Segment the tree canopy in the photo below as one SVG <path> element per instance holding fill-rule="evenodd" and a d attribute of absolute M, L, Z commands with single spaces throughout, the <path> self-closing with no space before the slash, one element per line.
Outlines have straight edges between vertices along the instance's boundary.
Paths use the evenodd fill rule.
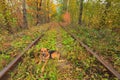
<path fill-rule="evenodd" d="M 85 25 L 91 27 L 99 29 L 102 28 L 109 28 L 113 30 L 118 30 L 120 27 L 120 0 L 2 0 L 0 3 L 0 27 L 1 25 L 0 30 L 5 30 L 9 32 L 7 33 L 13 33 L 18 30 L 23 29 L 28 23 L 28 27 L 32 26 L 33 25 L 39 25 L 45 23 L 47 23 L 53 21 L 65 21 L 64 19 L 64 15 L 67 13 L 69 16 L 70 23 L 75 24 Z"/>

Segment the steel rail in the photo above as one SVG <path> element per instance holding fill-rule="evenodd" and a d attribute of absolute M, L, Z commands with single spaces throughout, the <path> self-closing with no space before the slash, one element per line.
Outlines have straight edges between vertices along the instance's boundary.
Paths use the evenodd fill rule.
<path fill-rule="evenodd" d="M 70 30 L 67 28 L 66 28 L 59 23 L 60 26 L 73 38 L 78 42 L 80 43 L 82 47 L 83 47 L 89 52 L 96 58 L 97 58 L 98 61 L 104 65 L 102 66 L 104 66 L 115 76 L 119 79 L 120 79 L 120 73 L 119 73 L 114 69 L 112 65 L 103 59 L 101 55 L 97 55 L 99 54 L 96 52 L 95 52 L 86 45 L 77 37 L 76 36 L 75 34 L 71 34 Z"/>
<path fill-rule="evenodd" d="M 49 27 L 48 29 L 42 32 L 40 36 L 36 39 L 24 49 L 22 53 L 20 54 L 12 61 L 2 70 L 0 72 L 0 80 L 12 67 L 13 66 L 14 66 L 21 57 L 32 47 L 37 44 L 38 41 L 43 37 L 45 32 L 49 30 Z"/>

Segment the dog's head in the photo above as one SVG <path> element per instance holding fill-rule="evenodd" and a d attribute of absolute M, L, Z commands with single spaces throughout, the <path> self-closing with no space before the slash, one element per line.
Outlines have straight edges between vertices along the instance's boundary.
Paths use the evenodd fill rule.
<path fill-rule="evenodd" d="M 40 50 L 40 54 L 43 62 L 44 60 L 45 62 L 45 60 L 49 55 L 48 49 L 46 48 L 41 48 Z"/>

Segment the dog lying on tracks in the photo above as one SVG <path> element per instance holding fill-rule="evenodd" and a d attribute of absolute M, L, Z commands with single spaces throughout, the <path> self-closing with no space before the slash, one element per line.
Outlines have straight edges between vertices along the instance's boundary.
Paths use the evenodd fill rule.
<path fill-rule="evenodd" d="M 40 51 L 40 57 L 39 55 L 40 59 L 39 63 L 43 62 L 41 61 L 45 62 L 43 66 L 42 67 L 41 72 L 45 71 L 44 70 L 45 65 L 46 66 L 48 60 L 51 59 L 58 59 L 59 61 L 60 57 L 60 53 L 59 52 L 54 50 L 50 50 L 46 48 L 41 48 Z"/>
<path fill-rule="evenodd" d="M 59 59 L 60 57 L 60 53 L 59 52 L 54 50 L 50 50 L 46 48 L 41 48 L 40 51 L 40 57 L 41 61 L 45 62 L 46 60 L 51 59 Z"/>

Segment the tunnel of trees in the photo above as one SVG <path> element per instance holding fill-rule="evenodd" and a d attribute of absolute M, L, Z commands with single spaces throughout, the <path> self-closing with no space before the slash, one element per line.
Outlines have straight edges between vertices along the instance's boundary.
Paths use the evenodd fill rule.
<path fill-rule="evenodd" d="M 19 57 L 20 59 L 22 56 L 22 61 L 17 60 L 19 62 L 15 70 L 8 73 L 10 75 L 8 80 L 120 80 L 116 78 L 120 78 L 120 20 L 120 0 L 0 0 L 0 80 L 6 80 L 1 78 L 2 70 L 12 61 Z M 44 47 L 48 52 L 51 52 L 47 50 L 53 50 L 52 52 L 56 51 L 60 52 L 61 61 L 58 61 L 50 59 L 46 64 L 45 69 L 42 74 L 42 67 L 43 63 L 40 64 L 40 59 L 41 59 L 40 55 L 41 51 L 40 50 Z M 110 66 L 106 63 L 110 63 Z"/>
<path fill-rule="evenodd" d="M 55 21 L 65 21 L 64 17 L 65 18 L 67 18 L 67 15 L 70 15 L 68 16 L 69 18 L 70 24 L 76 24 L 88 26 L 92 28 L 100 29 L 107 28 L 111 29 L 111 30 L 119 32 L 120 28 L 120 1 L 118 0 L 2 0 L 0 3 L 0 33 L 2 33 L 2 31 L 5 31 L 10 34 L 23 29 L 27 29 L 27 28 L 32 26 L 33 25 L 39 25 L 50 22 Z"/>

